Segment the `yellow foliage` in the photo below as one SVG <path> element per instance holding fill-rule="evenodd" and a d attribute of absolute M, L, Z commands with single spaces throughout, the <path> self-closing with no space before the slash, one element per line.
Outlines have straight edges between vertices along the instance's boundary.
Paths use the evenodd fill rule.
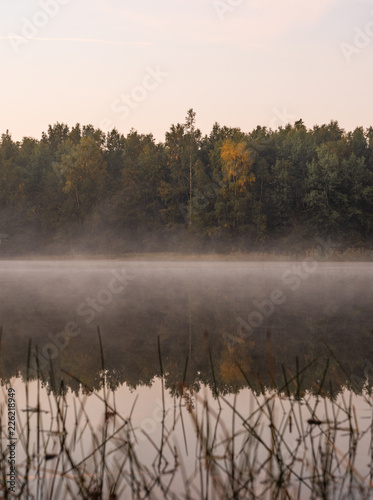
<path fill-rule="evenodd" d="M 223 351 L 219 366 L 221 377 L 225 384 L 241 383 L 245 380 L 239 366 L 246 372 L 250 371 L 250 364 L 252 360 L 251 357 L 247 351 L 247 346 L 252 347 L 255 343 L 250 341 L 243 346 L 241 344 L 233 347 L 229 346 Z"/>
<path fill-rule="evenodd" d="M 220 155 L 222 161 L 223 173 L 225 173 L 227 180 L 234 183 L 235 189 L 242 190 L 246 189 L 246 187 L 254 182 L 255 178 L 254 174 L 250 172 L 253 162 L 252 155 L 245 141 L 236 142 L 231 139 L 226 139 L 222 146 Z"/>
<path fill-rule="evenodd" d="M 231 384 L 237 382 L 243 382 L 244 378 L 238 366 L 230 356 L 222 358 L 220 365 L 220 371 L 223 382 L 227 384 Z"/>

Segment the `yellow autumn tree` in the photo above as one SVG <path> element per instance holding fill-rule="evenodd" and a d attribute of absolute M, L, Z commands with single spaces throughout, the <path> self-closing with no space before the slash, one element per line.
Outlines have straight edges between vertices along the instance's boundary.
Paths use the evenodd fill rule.
<path fill-rule="evenodd" d="M 250 340 L 232 347 L 227 345 L 223 350 L 222 349 L 219 367 L 220 376 L 223 383 L 229 385 L 239 385 L 245 383 L 245 378 L 242 371 L 246 374 L 250 373 L 252 369 L 252 358 L 249 349 L 253 348 L 256 343 Z"/>
<path fill-rule="evenodd" d="M 216 211 L 221 224 L 235 234 L 240 230 L 245 230 L 246 225 L 250 224 L 250 206 L 251 198 L 250 185 L 254 183 L 255 177 L 252 171 L 253 159 L 253 155 L 245 139 L 235 140 L 228 138 L 223 141 L 220 154 L 222 173 L 223 174 L 221 184 L 220 199 L 216 206 Z"/>
<path fill-rule="evenodd" d="M 222 171 L 225 177 L 226 183 L 233 189 L 235 197 L 240 192 L 245 191 L 249 185 L 255 181 L 255 176 L 250 170 L 253 163 L 252 154 L 245 141 L 241 141 L 237 142 L 231 139 L 226 139 L 223 143 L 221 150 Z"/>

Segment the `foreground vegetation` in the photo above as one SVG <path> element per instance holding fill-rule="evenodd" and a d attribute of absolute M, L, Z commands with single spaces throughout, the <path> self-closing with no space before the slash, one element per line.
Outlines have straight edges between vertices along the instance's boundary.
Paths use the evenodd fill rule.
<path fill-rule="evenodd" d="M 58 123 L 49 127 L 40 140 L 25 137 L 21 142 L 14 142 L 9 132 L 2 134 L 0 144 L 0 254 L 41 253 L 102 253 L 117 254 L 125 252 L 148 251 L 269 251 L 274 247 L 279 251 L 302 252 L 314 248 L 319 237 L 329 236 L 342 254 L 348 248 L 371 248 L 373 231 L 373 129 L 356 128 L 353 132 L 344 132 L 336 122 L 307 129 L 301 120 L 275 131 L 259 127 L 249 133 L 215 124 L 210 134 L 205 136 L 197 129 L 193 110 L 189 110 L 184 123 L 171 126 L 163 143 L 156 143 L 152 135 L 142 135 L 133 130 L 125 137 L 115 129 L 106 134 L 90 125 L 72 127 Z"/>
<path fill-rule="evenodd" d="M 173 397 L 166 398 L 162 358 L 158 344 L 161 375 L 158 379 L 160 406 L 152 415 L 156 425 L 152 428 L 143 420 L 136 420 L 137 397 L 123 415 L 118 408 L 115 395 L 107 385 L 103 352 L 101 347 L 101 389 L 93 391 L 72 373 L 64 374 L 80 383 L 81 389 L 77 397 L 67 394 L 62 383 L 58 391 L 50 392 L 39 382 L 31 382 L 26 375 L 24 386 L 23 407 L 17 407 L 17 466 L 16 497 L 42 499 L 56 498 L 107 499 L 127 498 L 142 499 L 286 499 L 339 499 L 343 498 L 370 499 L 373 486 L 373 447 L 372 395 L 367 385 L 356 397 L 354 390 L 345 390 L 335 399 L 327 388 L 328 362 L 312 395 L 308 392 L 301 395 L 297 389 L 311 364 L 292 373 L 284 366 L 282 387 L 275 390 L 269 386 L 258 392 L 253 389 L 237 395 L 222 395 L 215 386 L 209 391 L 197 391 L 184 383 L 189 361 L 185 362 L 184 379 L 180 381 Z M 9 452 L 4 439 L 0 440 L 1 490 L 3 498 L 14 498 L 5 487 Z M 6 406 L 2 401 L 0 410 L 2 438 L 6 437 Z M 238 363 L 237 366 L 250 388 L 251 382 Z M 94 399 L 94 410 L 87 408 Z M 214 368 L 211 364 L 211 371 L 214 379 Z"/>

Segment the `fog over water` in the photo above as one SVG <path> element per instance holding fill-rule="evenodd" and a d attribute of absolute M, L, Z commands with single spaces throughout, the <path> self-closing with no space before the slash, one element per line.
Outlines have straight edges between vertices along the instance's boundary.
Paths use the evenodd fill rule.
<path fill-rule="evenodd" d="M 159 372 L 158 343 L 159 338 L 171 386 L 177 383 L 188 357 L 190 382 L 199 377 L 209 378 L 210 354 L 217 367 L 219 383 L 226 388 L 240 383 L 238 374 L 227 366 L 239 360 L 250 373 L 268 373 L 268 359 L 272 360 L 275 372 L 280 372 L 282 366 L 293 365 L 297 361 L 305 364 L 314 360 L 334 356 L 356 380 L 362 379 L 373 359 L 373 326 L 371 309 L 373 294 L 373 265 L 369 263 L 292 262 L 160 261 L 0 261 L 0 323 L 3 327 L 3 344 L 2 377 L 9 378 L 25 368 L 29 338 L 36 347 L 44 368 L 49 365 L 50 356 L 57 367 L 72 371 L 92 384 L 98 371 L 99 350 L 97 327 L 101 330 L 106 367 L 115 374 L 117 385 L 126 382 L 133 386 L 150 382 Z M 348 384 L 348 377 L 339 382 Z"/>

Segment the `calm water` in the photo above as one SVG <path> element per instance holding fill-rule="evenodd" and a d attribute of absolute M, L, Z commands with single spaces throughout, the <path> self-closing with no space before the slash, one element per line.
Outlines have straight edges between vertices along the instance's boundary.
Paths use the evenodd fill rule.
<path fill-rule="evenodd" d="M 25 370 L 29 338 L 34 352 L 38 346 L 41 368 L 47 368 L 50 356 L 56 369 L 63 368 L 94 388 L 100 356 L 97 327 L 101 330 L 105 367 L 113 385 L 125 383 L 132 387 L 149 383 L 160 371 L 157 341 L 159 336 L 167 384 L 171 387 L 183 380 L 185 363 L 188 357 L 188 384 L 199 380 L 208 384 L 211 380 L 210 352 L 215 366 L 216 382 L 221 390 L 227 391 L 244 383 L 242 376 L 227 368 L 233 357 L 240 359 L 246 372 L 257 374 L 267 383 L 269 358 L 275 384 L 283 384 L 282 366 L 295 367 L 296 358 L 301 366 L 314 360 L 315 364 L 304 381 L 304 389 L 311 388 L 324 361 L 334 356 L 345 371 L 336 379 L 330 374 L 335 391 L 348 383 L 349 377 L 354 376 L 356 384 L 369 371 L 373 358 L 373 324 L 372 320 L 373 268 L 372 264 L 305 263 L 144 262 L 4 262 L 0 263 L 0 323 L 3 327 L 1 378 L 7 379 Z M 46 377 L 48 370 L 40 369 Z"/>
<path fill-rule="evenodd" d="M 313 416 L 313 407 L 321 422 L 327 418 L 329 404 L 319 398 L 337 402 L 343 414 L 354 406 L 359 429 L 363 429 L 371 412 L 370 398 L 366 395 L 373 380 L 373 264 L 327 263 L 311 261 L 294 263 L 94 261 L 74 262 L 16 262 L 0 261 L 0 324 L 3 328 L 0 356 L 0 376 L 6 388 L 11 384 L 17 391 L 20 420 L 27 415 L 27 406 L 35 407 L 38 390 L 45 409 L 44 423 L 52 429 L 54 417 L 48 394 L 40 395 L 40 382 L 56 397 L 64 393 L 66 405 L 72 407 L 84 401 L 94 429 L 100 429 L 105 421 L 105 407 L 100 398 L 107 397 L 122 416 L 133 418 L 142 461 L 151 460 L 152 453 L 147 436 L 161 436 L 163 408 L 167 416 L 167 429 L 174 428 L 179 451 L 190 474 L 196 464 L 193 444 L 195 429 L 194 411 L 203 416 L 204 400 L 208 402 L 224 427 L 232 424 L 232 405 L 242 417 L 241 424 L 270 396 L 278 422 L 293 411 L 292 401 L 301 401 L 304 406 L 304 418 L 294 417 L 285 421 L 281 439 L 297 447 L 297 433 L 293 427 Z M 371 441 L 365 434 L 356 463 L 362 474 L 369 475 L 368 459 Z M 54 454 L 58 442 L 44 441 L 44 449 Z M 176 490 L 182 492 L 185 485 L 179 477 L 174 483 Z M 262 422 L 263 441 L 267 439 L 268 422 Z M 24 384 L 28 372 L 30 380 L 27 399 Z M 71 415 L 68 426 L 68 432 L 73 432 L 74 419 Z M 338 446 L 344 447 L 344 436 L 338 438 Z M 19 446 L 19 461 L 26 456 Z M 305 490 L 304 499 L 313 496 Z M 236 446 L 244 446 L 239 437 Z M 101 349 L 98 328 L 101 334 Z"/>

